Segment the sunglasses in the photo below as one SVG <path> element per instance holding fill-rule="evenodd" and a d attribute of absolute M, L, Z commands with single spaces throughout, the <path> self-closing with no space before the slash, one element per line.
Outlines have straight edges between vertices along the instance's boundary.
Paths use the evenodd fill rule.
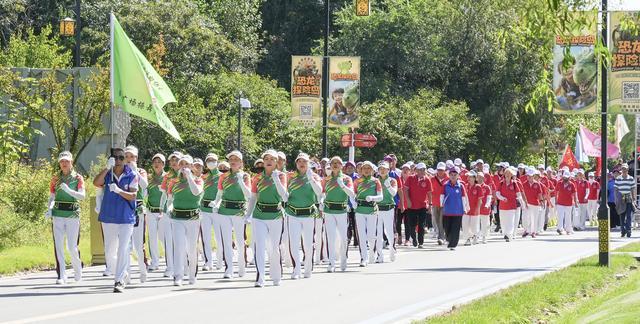
<path fill-rule="evenodd" d="M 123 161 L 125 158 L 125 156 L 124 155 L 115 155 L 117 156 L 112 156 L 117 160 Z"/>
<path fill-rule="evenodd" d="M 222 173 L 225 173 L 229 171 L 228 169 L 227 169 L 218 170 Z"/>

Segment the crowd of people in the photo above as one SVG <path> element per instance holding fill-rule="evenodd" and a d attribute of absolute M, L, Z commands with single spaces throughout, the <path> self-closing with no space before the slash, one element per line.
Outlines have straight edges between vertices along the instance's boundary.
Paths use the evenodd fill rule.
<path fill-rule="evenodd" d="M 148 271 L 159 271 L 161 264 L 160 243 L 164 250 L 164 277 L 172 278 L 175 286 L 182 286 L 185 277 L 190 284 L 196 284 L 199 258 L 203 261 L 201 272 L 224 268 L 223 278 L 244 277 L 248 265 L 256 266 L 256 288 L 265 286 L 267 262 L 273 286 L 280 285 L 284 265 L 291 269 L 291 279 L 310 278 L 314 265 L 325 263 L 327 272 L 346 271 L 348 245 L 353 242 L 360 254 L 360 267 L 395 260 L 397 244 L 423 248 L 426 235 L 432 235 L 435 243 L 454 251 L 460 241 L 465 245 L 486 244 L 492 230 L 509 243 L 517 236 L 535 238 L 554 225 L 558 235 L 569 235 L 596 225 L 600 187 L 594 173 L 566 167 L 555 170 L 542 164 L 535 167 L 519 164 L 515 167 L 506 162 L 497 162 L 493 168 L 482 160 L 471 161 L 469 169 L 460 159 L 438 162 L 434 170 L 423 163 L 406 162 L 399 167 L 396 156 L 390 153 L 377 163 L 344 161 L 339 157 L 316 159 L 302 152 L 295 157 L 292 171 L 286 171 L 287 159 L 284 153 L 269 149 L 246 171 L 242 152 L 229 152 L 222 162 L 216 154 L 210 153 L 202 160 L 176 151 L 166 157 L 159 153 L 153 156 L 150 171 L 138 167 L 138 148 L 113 149 L 104 169 L 92 180 L 97 189 L 96 210 L 102 226 L 106 266 L 103 276 L 114 276 L 114 292 L 122 292 L 131 280 L 131 254 L 136 253 L 140 282 L 146 282 Z M 86 198 L 84 179 L 73 169 L 73 155 L 63 151 L 57 159 L 61 170 L 51 181 L 48 207 L 45 217 L 52 218 L 59 285 L 67 282 L 64 255 L 65 235 L 76 281 L 82 280 L 82 267 L 77 246 L 79 238 L 79 201 Z M 607 202 L 611 208 L 611 227 L 621 225 L 621 235 L 630 237 L 637 183 L 625 163 L 609 174 Z M 149 243 L 150 263 L 146 258 L 145 241 Z M 251 231 L 250 244 L 247 235 L 248 225 Z M 212 235 L 216 242 L 214 258 Z"/>

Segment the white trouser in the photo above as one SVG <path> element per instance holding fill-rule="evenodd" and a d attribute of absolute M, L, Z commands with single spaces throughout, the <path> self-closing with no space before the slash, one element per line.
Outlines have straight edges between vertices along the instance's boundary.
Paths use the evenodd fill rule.
<path fill-rule="evenodd" d="M 187 261 L 189 281 L 195 280 L 197 273 L 197 263 L 198 259 L 197 250 L 197 244 L 200 225 L 200 221 L 198 220 L 171 219 L 172 225 L 174 248 L 174 280 L 182 280 L 184 275 L 185 266 L 184 262 Z"/>
<path fill-rule="evenodd" d="M 538 226 L 538 220 L 540 212 L 540 206 L 533 205 L 529 204 L 527 208 L 523 210 L 524 216 L 522 222 L 525 233 L 533 234 L 536 233 Z"/>
<path fill-rule="evenodd" d="M 225 274 L 229 276 L 233 276 L 233 267 L 234 253 L 233 248 L 232 233 L 235 232 L 235 238 L 237 253 L 238 273 L 240 276 L 244 276 L 246 261 L 245 225 L 244 216 L 234 216 L 220 215 L 218 224 L 220 228 L 221 240 L 220 238 L 223 254 L 223 259 L 225 266 Z"/>
<path fill-rule="evenodd" d="M 282 265 L 280 253 L 280 246 L 283 234 L 283 219 L 267 220 L 263 220 L 254 218 L 252 222 L 254 251 L 255 262 L 257 274 L 256 282 L 263 286 L 265 281 L 265 252 L 269 254 L 270 272 L 270 276 L 274 284 L 279 284 L 282 272 Z"/>
<path fill-rule="evenodd" d="M 536 224 L 536 234 L 540 234 L 544 231 L 545 217 L 549 208 L 546 204 L 541 206 L 540 206 L 537 217 Z"/>
<path fill-rule="evenodd" d="M 510 238 L 512 238 L 514 234 L 515 230 L 514 228 L 518 226 L 515 224 L 516 218 L 516 214 L 517 210 L 500 210 L 500 224 L 504 235 Z"/>
<path fill-rule="evenodd" d="M 324 232 L 324 218 L 314 218 L 314 263 L 318 264 L 323 259 L 327 259 L 326 243 L 324 244 L 325 239 Z"/>
<path fill-rule="evenodd" d="M 288 223 L 288 215 L 285 214 L 283 217 L 283 228 L 284 226 L 283 232 L 282 241 L 280 244 L 280 254 L 281 256 L 284 260 L 284 266 L 288 267 L 292 267 L 292 262 L 291 255 L 289 252 L 289 246 Z"/>
<path fill-rule="evenodd" d="M 477 215 L 468 215 L 464 214 L 462 218 L 462 240 L 465 241 L 470 239 L 474 237 L 478 237 L 480 230 L 480 217 Z"/>
<path fill-rule="evenodd" d="M 556 199 L 555 197 L 551 197 L 551 205 L 554 207 L 547 207 L 548 211 L 546 211 L 545 216 L 545 222 L 548 226 L 552 221 L 552 220 L 557 219 L 557 212 L 556 203 Z"/>
<path fill-rule="evenodd" d="M 114 276 L 115 282 L 119 282 L 123 283 L 127 274 L 127 270 L 129 266 L 130 258 L 130 246 L 134 225 L 135 224 L 124 224 L 102 223 L 105 246 L 105 260 L 107 260 L 107 269 L 115 269 Z M 111 263 L 112 268 L 108 268 Z"/>
<path fill-rule="evenodd" d="M 377 228 L 378 217 L 376 213 L 370 214 L 365 214 L 355 213 L 358 236 L 360 253 L 361 257 L 361 262 L 364 261 L 365 263 L 370 262 L 369 257 L 373 260 L 376 252 L 382 252 L 382 246 L 376 246 L 377 237 L 382 235 L 382 233 L 378 233 Z"/>
<path fill-rule="evenodd" d="M 586 229 L 585 225 L 586 221 L 588 218 L 588 203 L 579 203 L 579 205 L 577 211 L 574 215 L 573 222 L 574 226 L 579 229 Z"/>
<path fill-rule="evenodd" d="M 213 266 L 212 245 L 212 229 L 213 229 L 217 245 L 216 251 L 216 255 L 217 267 L 220 268 L 222 260 L 222 249 L 219 242 L 220 233 L 220 229 L 219 225 L 216 225 L 220 216 L 216 213 L 211 212 L 201 212 L 200 227 L 202 239 L 203 248 L 204 262 L 205 266 L 211 267 Z"/>
<path fill-rule="evenodd" d="M 386 235 L 389 242 L 389 250 L 390 258 L 393 260 L 396 252 L 395 245 L 394 224 L 395 210 L 391 209 L 386 211 L 378 211 L 378 234 L 379 232 L 377 245 L 379 248 L 378 260 L 383 262 L 383 234 Z"/>
<path fill-rule="evenodd" d="M 288 253 L 290 253 L 294 269 L 292 274 L 300 277 L 302 261 L 304 262 L 305 276 L 309 276 L 312 272 L 313 268 L 313 259 L 314 249 L 313 251 L 314 223 L 315 219 L 311 217 L 296 217 L 291 215 L 287 215 L 288 221 L 288 238 L 289 244 Z M 302 238 L 302 243 L 304 256 L 301 256 L 300 251 L 300 244 Z"/>
<path fill-rule="evenodd" d="M 82 264 L 78 247 L 79 238 L 80 220 L 76 217 L 59 217 L 53 216 L 52 221 L 53 233 L 57 275 L 58 279 L 66 280 L 66 265 L 64 253 L 64 244 L 65 236 L 66 234 L 67 248 L 71 257 L 71 261 L 76 277 L 81 276 L 82 270 Z"/>
<path fill-rule="evenodd" d="M 484 240 L 488 239 L 490 236 L 491 223 L 490 222 L 490 215 L 478 215 L 479 219 L 480 227 L 479 236 Z"/>
<path fill-rule="evenodd" d="M 521 207 L 517 207 L 514 215 L 513 228 L 512 236 L 510 237 L 514 238 L 518 235 L 517 234 L 518 227 L 520 223 L 523 211 L 523 208 Z"/>
<path fill-rule="evenodd" d="M 325 213 L 325 227 L 327 250 L 327 255 L 329 259 L 331 267 L 335 267 L 337 261 L 340 257 L 341 266 L 345 268 L 347 263 L 348 243 L 347 231 L 348 229 L 348 217 L 346 213 L 336 214 Z"/>
<path fill-rule="evenodd" d="M 146 255 L 144 247 L 145 239 L 145 217 L 143 213 L 139 218 L 138 225 L 133 227 L 133 230 L 131 244 L 131 250 L 135 252 L 138 263 L 139 270 L 141 274 L 146 274 L 147 270 L 147 264 Z M 130 270 L 127 271 L 131 272 Z"/>
<path fill-rule="evenodd" d="M 172 221 L 167 212 L 159 219 L 158 230 L 160 238 L 164 245 L 166 268 L 166 272 L 173 272 L 174 266 L 173 267 L 174 245 L 173 238 Z"/>
<path fill-rule="evenodd" d="M 159 258 L 160 258 L 158 246 L 159 234 L 159 229 L 160 213 L 155 213 L 147 212 L 146 216 L 146 220 L 148 232 L 148 244 L 151 261 L 150 268 L 157 268 L 159 265 Z"/>
<path fill-rule="evenodd" d="M 587 207 L 588 213 L 588 217 L 589 221 L 594 222 L 597 220 L 598 201 L 596 200 L 588 200 Z"/>
<path fill-rule="evenodd" d="M 572 222 L 572 214 L 573 206 L 569 206 L 557 205 L 558 220 L 557 229 L 560 230 L 564 230 L 568 233 L 573 233 Z"/>

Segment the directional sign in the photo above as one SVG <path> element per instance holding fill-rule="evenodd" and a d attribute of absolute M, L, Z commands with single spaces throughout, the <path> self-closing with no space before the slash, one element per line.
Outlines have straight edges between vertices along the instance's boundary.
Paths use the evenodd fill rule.
<path fill-rule="evenodd" d="M 341 146 L 346 147 L 353 146 L 357 147 L 366 148 L 370 148 L 374 147 L 377 143 L 377 139 L 374 135 L 370 134 L 357 134 L 349 133 L 347 134 L 343 134 L 341 138 Z"/>

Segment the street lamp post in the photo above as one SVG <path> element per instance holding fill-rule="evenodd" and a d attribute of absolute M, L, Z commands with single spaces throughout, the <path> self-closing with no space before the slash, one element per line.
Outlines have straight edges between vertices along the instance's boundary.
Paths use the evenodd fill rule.
<path fill-rule="evenodd" d="M 607 72 L 605 59 L 601 59 L 600 67 L 601 67 L 601 147 L 600 194 L 600 203 L 597 215 L 599 227 L 599 264 L 602 266 L 609 266 L 609 232 L 610 228 L 609 223 L 609 212 L 607 202 L 608 197 L 607 188 L 607 113 Z M 607 46 L 607 36 L 608 11 L 607 0 L 602 0 L 601 6 L 602 17 L 601 34 L 603 46 Z"/>

